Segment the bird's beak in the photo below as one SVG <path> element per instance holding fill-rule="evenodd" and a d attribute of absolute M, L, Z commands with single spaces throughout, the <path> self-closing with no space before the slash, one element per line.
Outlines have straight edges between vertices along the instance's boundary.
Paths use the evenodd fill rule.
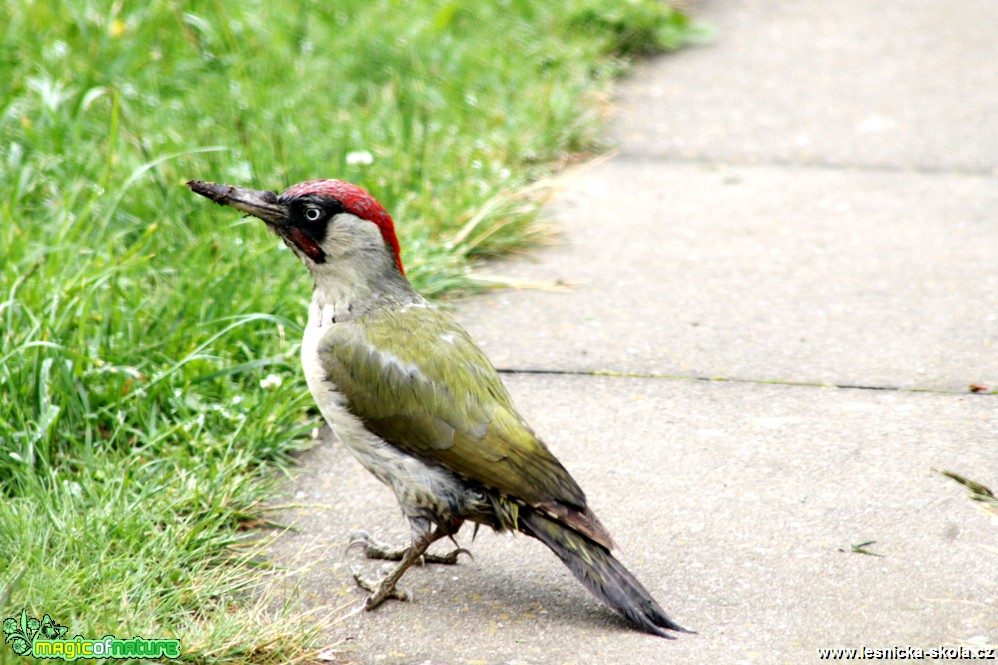
<path fill-rule="evenodd" d="M 287 226 L 290 220 L 287 208 L 279 202 L 277 194 L 271 191 L 261 191 L 218 183 L 196 180 L 191 180 L 186 183 L 192 191 L 208 198 L 218 204 L 233 207 L 243 212 L 261 219 L 269 225 L 279 228 Z"/>

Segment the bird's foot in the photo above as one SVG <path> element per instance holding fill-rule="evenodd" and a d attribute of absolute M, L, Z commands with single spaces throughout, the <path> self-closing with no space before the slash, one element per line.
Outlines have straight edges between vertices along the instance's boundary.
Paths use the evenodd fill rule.
<path fill-rule="evenodd" d="M 352 573 L 357 585 L 371 593 L 365 602 L 365 610 L 370 611 L 376 608 L 386 600 L 393 599 L 405 602 L 411 600 L 410 594 L 403 589 L 397 588 L 396 583 L 390 575 L 377 582 L 364 577 L 358 570 L 353 569 Z"/>
<path fill-rule="evenodd" d="M 458 558 L 460 554 L 464 554 L 473 559 L 474 558 L 471 552 L 464 548 L 459 547 L 445 554 L 441 555 L 429 553 L 425 553 L 422 558 L 425 563 L 431 563 L 447 565 L 454 565 L 458 563 Z"/>
<path fill-rule="evenodd" d="M 361 531 L 353 534 L 347 549 L 357 546 L 363 547 L 364 555 L 368 558 L 373 559 L 395 561 L 402 561 L 411 548 L 407 547 L 400 547 L 394 548 L 376 540 L 366 532 Z M 424 553 L 418 562 L 422 563 L 452 565 L 457 564 L 459 555 L 465 554 L 473 558 L 471 552 L 466 549 L 459 547 L 444 555 L 429 553 Z"/>

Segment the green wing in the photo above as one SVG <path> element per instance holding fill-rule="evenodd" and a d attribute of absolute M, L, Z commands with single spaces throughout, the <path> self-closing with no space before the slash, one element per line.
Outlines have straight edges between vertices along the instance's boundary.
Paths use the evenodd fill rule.
<path fill-rule="evenodd" d="M 588 512 L 584 493 L 561 464 L 517 414 L 508 393 L 487 357 L 448 315 L 434 307 L 418 303 L 399 310 L 372 310 L 351 321 L 334 324 L 323 337 L 320 356 L 325 372 L 347 399 L 347 408 L 383 439 L 425 462 L 443 466 L 461 476 L 534 506 L 550 506 L 555 502 Z"/>

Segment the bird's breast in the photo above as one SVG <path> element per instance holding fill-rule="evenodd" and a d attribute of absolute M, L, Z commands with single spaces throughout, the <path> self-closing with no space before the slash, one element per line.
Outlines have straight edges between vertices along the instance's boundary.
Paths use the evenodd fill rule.
<path fill-rule="evenodd" d="M 336 309 L 332 306 L 325 305 L 314 299 L 309 309 L 309 314 L 302 342 L 301 352 L 302 364 L 307 384 L 321 412 L 326 415 L 323 402 L 330 400 L 339 400 L 338 392 L 328 380 L 323 370 L 319 352 L 322 336 L 333 324 Z"/>
<path fill-rule="evenodd" d="M 332 327 L 338 325 L 335 320 L 337 308 L 314 300 L 311 306 L 302 344 L 302 365 L 309 389 L 323 417 L 330 427 L 336 439 L 353 454 L 365 468 L 394 490 L 405 515 L 412 519 L 426 519 L 438 523 L 448 523 L 454 515 L 471 511 L 482 499 L 473 492 L 469 493 L 463 481 L 439 466 L 430 466 L 399 450 L 370 430 L 347 408 L 347 399 L 325 372 L 320 355 L 324 337 Z"/>

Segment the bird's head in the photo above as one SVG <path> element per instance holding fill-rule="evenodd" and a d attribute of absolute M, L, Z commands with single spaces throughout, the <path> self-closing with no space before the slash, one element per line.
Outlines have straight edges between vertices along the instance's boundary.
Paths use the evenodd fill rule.
<path fill-rule="evenodd" d="M 392 218 L 377 201 L 360 187 L 339 180 L 325 179 L 303 182 L 289 187 L 280 194 L 211 182 L 192 180 L 187 183 L 191 190 L 222 205 L 226 205 L 263 220 L 299 257 L 312 273 L 318 284 L 325 276 L 342 275 L 353 281 L 378 274 L 404 275 L 399 246 Z"/>

